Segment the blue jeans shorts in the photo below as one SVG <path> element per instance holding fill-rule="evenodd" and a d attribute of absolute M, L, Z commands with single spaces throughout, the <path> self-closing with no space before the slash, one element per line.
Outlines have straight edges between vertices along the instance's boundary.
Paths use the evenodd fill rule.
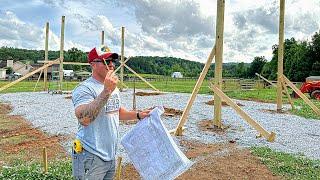
<path fill-rule="evenodd" d="M 72 170 L 74 179 L 81 180 L 112 180 L 114 176 L 115 172 L 115 160 L 107 161 L 102 160 L 101 158 L 85 150 L 84 149 L 82 153 L 77 153 L 73 152 L 72 155 Z"/>

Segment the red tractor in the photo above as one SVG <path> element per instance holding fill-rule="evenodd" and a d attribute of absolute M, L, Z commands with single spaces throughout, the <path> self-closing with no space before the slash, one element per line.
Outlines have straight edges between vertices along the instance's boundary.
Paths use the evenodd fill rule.
<path fill-rule="evenodd" d="M 301 87 L 300 86 L 300 91 L 303 93 L 309 93 L 310 97 L 310 98 L 320 100 L 320 80 L 314 81 L 308 81 L 308 77 L 307 80 L 307 82 L 303 83 Z M 299 95 L 294 92 L 293 93 L 293 97 L 295 98 L 299 98 Z"/>

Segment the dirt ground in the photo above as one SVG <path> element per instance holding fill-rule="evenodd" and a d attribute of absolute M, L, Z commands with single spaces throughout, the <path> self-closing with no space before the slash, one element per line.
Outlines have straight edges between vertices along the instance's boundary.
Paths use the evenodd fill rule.
<path fill-rule="evenodd" d="M 33 128 L 27 121 L 20 116 L 12 115 L 8 115 L 12 109 L 10 105 L 4 104 L 0 104 L 0 169 L 2 165 L 9 165 L 17 160 L 25 162 L 30 161 L 42 161 L 42 155 L 43 147 L 46 147 L 49 161 L 53 159 L 59 158 L 63 158 L 67 157 L 67 154 L 59 143 L 62 140 L 66 137 L 58 136 L 49 136 L 42 132 L 41 130 Z"/>
<path fill-rule="evenodd" d="M 281 177 L 273 175 L 270 171 L 266 166 L 262 164 L 258 158 L 252 155 L 248 149 L 239 149 L 235 142 L 230 142 L 226 144 L 204 144 L 196 142 L 182 141 L 180 144 L 188 150 L 185 153 L 188 158 L 195 162 L 193 166 L 188 170 L 177 178 L 178 180 L 195 179 L 203 180 L 206 179 L 266 179 L 270 180 L 277 179 L 284 179 Z M 135 169 L 133 165 L 127 165 L 123 167 L 122 174 L 122 179 L 139 179 L 139 175 Z"/>
<path fill-rule="evenodd" d="M 205 102 L 205 104 L 210 105 L 214 105 L 214 100 L 209 100 L 211 101 Z M 222 106 L 229 106 L 226 102 L 222 101 Z M 236 104 L 239 106 L 245 106 L 243 104 L 239 103 Z"/>

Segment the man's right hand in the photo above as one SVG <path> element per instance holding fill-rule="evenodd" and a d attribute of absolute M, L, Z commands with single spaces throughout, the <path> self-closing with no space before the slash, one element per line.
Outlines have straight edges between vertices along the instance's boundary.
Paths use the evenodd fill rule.
<path fill-rule="evenodd" d="M 114 71 L 109 70 L 106 75 L 105 79 L 104 80 L 104 91 L 105 93 L 110 95 L 115 89 L 117 86 L 118 81 L 118 77 L 112 72 Z"/>

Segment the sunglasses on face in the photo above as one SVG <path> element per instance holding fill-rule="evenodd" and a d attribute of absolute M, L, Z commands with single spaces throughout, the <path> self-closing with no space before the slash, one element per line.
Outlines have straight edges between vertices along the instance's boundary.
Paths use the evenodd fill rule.
<path fill-rule="evenodd" d="M 111 61 L 112 63 L 115 67 L 116 60 L 112 59 L 106 59 L 104 60 L 98 59 L 91 62 L 93 62 L 102 63 L 107 66 L 111 65 L 110 64 Z"/>

